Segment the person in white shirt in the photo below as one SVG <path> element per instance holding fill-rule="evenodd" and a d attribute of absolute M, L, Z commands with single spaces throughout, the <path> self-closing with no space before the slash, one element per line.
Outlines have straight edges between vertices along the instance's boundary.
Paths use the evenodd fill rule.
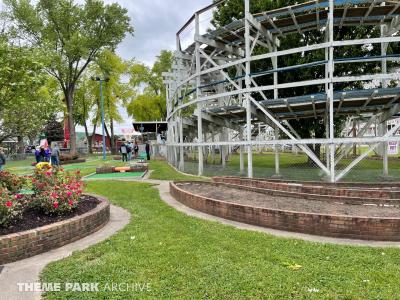
<path fill-rule="evenodd" d="M 124 141 L 120 147 L 120 152 L 122 155 L 122 159 L 123 163 L 125 160 L 127 163 L 128 159 L 127 157 L 128 151 L 128 149 L 125 143 Z"/>

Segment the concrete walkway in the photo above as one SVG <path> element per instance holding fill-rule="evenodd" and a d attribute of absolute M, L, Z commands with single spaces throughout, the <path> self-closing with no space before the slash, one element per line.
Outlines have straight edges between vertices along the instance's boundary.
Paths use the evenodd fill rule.
<path fill-rule="evenodd" d="M 320 236 L 284 231 L 267 228 L 238 222 L 225 219 L 197 211 L 188 207 L 177 201 L 170 195 L 169 188 L 169 182 L 164 181 L 144 179 L 143 182 L 147 182 L 156 185 L 160 193 L 160 196 L 163 201 L 177 210 L 191 216 L 197 217 L 206 220 L 216 221 L 224 224 L 233 226 L 240 229 L 255 231 L 274 235 L 278 237 L 299 239 L 312 242 L 327 243 L 343 245 L 361 246 L 380 247 L 400 247 L 400 242 L 369 241 L 365 240 L 359 240 L 335 238 Z"/>
<path fill-rule="evenodd" d="M 123 228 L 129 223 L 131 216 L 129 212 L 117 206 L 111 205 L 110 210 L 110 221 L 102 228 L 98 231 L 82 239 L 64 246 L 36 256 L 5 265 L 0 274 L 0 299 L 16 300 L 20 300 L 40 299 L 40 293 L 36 292 L 19 292 L 17 283 L 32 283 L 39 282 L 39 274 L 48 263 L 62 259 L 70 255 L 75 251 L 84 249 L 92 245 L 100 242 L 108 238 Z"/>

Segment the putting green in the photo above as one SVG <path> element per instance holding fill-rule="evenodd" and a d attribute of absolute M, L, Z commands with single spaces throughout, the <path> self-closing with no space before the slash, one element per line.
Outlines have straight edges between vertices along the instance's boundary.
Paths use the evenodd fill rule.
<path fill-rule="evenodd" d="M 138 178 L 144 175 L 144 172 L 125 172 L 123 173 L 110 173 L 98 174 L 94 174 L 84 177 L 84 179 L 108 179 L 127 178 Z"/>

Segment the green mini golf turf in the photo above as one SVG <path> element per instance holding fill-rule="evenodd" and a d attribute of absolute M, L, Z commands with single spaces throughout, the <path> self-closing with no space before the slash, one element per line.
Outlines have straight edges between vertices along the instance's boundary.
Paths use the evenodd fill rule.
<path fill-rule="evenodd" d="M 19 192 L 19 194 L 26 195 L 30 195 L 34 194 L 34 191 L 29 189 L 21 189 Z"/>
<path fill-rule="evenodd" d="M 84 178 L 87 179 L 106 179 L 125 178 L 135 178 L 143 176 L 144 172 L 126 172 L 122 173 L 111 173 L 97 174 L 93 174 L 86 177 Z"/>

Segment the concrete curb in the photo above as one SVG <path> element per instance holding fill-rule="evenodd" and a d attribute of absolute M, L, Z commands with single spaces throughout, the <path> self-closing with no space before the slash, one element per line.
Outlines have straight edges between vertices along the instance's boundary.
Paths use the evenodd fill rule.
<path fill-rule="evenodd" d="M 4 265 L 4 267 L 0 274 L 0 289 L 1 299 L 20 300 L 40 299 L 41 297 L 40 292 L 19 292 L 18 289 L 17 283 L 30 283 L 39 282 L 39 276 L 44 267 L 51 262 L 56 261 L 71 255 L 75 251 L 82 250 L 90 246 L 100 242 L 110 237 L 123 228 L 129 223 L 131 216 L 129 212 L 117 206 L 111 205 L 110 208 L 110 221 L 101 229 L 90 235 L 77 241 L 56 249 L 25 259 L 12 263 Z"/>

